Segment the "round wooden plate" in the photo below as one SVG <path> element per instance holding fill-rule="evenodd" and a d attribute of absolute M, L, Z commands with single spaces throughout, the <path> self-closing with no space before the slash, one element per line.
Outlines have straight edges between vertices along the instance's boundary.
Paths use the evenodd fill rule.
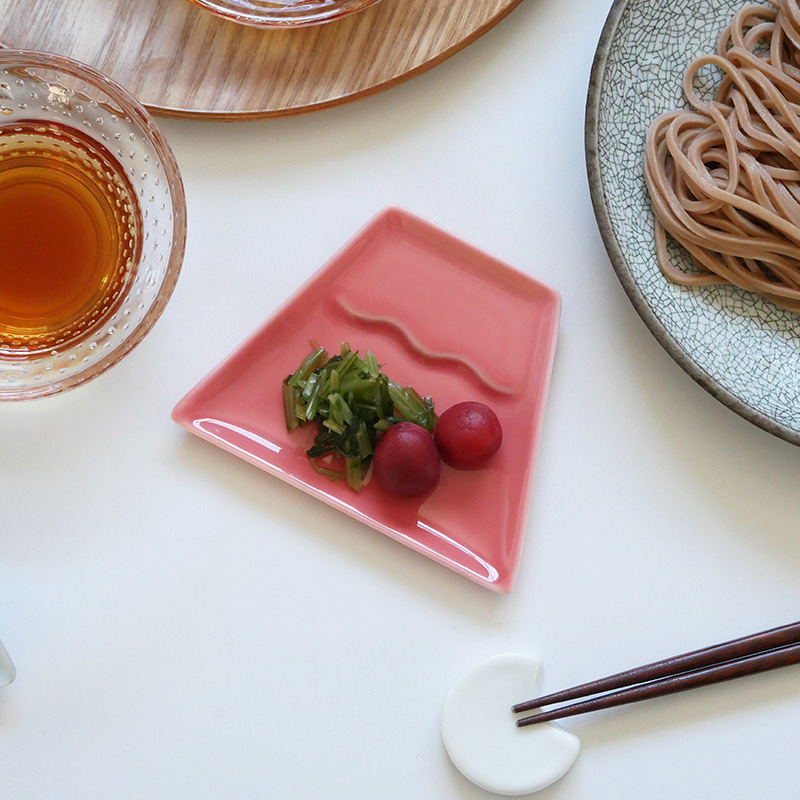
<path fill-rule="evenodd" d="M 5 47 L 51 51 L 87 63 L 119 82 L 152 111 L 164 115 L 224 119 L 282 116 L 306 112 L 355 100 L 397 84 L 437 64 L 478 38 L 523 0 L 385 0 L 342 21 L 291 30 L 261 30 L 226 21 L 184 0 L 0 0 L 0 44 Z"/>

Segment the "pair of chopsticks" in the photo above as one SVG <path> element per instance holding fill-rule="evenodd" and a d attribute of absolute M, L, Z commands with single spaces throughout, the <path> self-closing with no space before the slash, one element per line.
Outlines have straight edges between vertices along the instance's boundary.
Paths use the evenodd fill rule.
<path fill-rule="evenodd" d="M 512 711 L 518 713 L 586 697 L 591 698 L 517 719 L 516 726 L 521 727 L 671 694 L 740 677 L 800 663 L 800 622 L 794 623 L 659 661 L 574 687 L 514 705 Z"/>

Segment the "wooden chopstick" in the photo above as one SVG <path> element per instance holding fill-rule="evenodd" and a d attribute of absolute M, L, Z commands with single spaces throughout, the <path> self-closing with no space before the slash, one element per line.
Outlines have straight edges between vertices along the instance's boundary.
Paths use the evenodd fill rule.
<path fill-rule="evenodd" d="M 519 728 L 534 724 L 662 696 L 774 669 L 800 663 L 800 644 L 795 644 L 711 666 L 637 685 L 572 704 L 518 719 L 516 723 Z"/>
<path fill-rule="evenodd" d="M 568 689 L 514 705 L 513 712 L 518 713 L 558 702 L 562 702 L 676 674 L 791 644 L 800 643 L 800 621 L 658 661 Z"/>
<path fill-rule="evenodd" d="M 625 687 L 632 687 L 517 720 L 517 725 L 522 726 L 638 701 L 793 664 L 800 663 L 800 621 L 791 624 L 656 662 L 515 705 L 512 710 L 517 713 L 552 704 Z"/>

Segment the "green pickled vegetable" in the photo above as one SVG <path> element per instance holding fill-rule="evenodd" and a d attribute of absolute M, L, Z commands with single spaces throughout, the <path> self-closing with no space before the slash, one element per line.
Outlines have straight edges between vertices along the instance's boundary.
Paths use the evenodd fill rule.
<path fill-rule="evenodd" d="M 290 431 L 307 422 L 317 422 L 319 429 L 313 445 L 307 452 L 315 470 L 334 480 L 345 477 L 349 486 L 356 491 L 360 489 L 374 451 L 379 433 L 388 430 L 395 422 L 406 421 L 416 423 L 433 433 L 437 419 L 431 397 L 421 397 L 412 387 L 403 387 L 392 381 L 383 373 L 375 355 L 368 351 L 362 358 L 345 343 L 341 345 L 339 354 L 329 357 L 326 350 L 312 343 L 312 350 L 295 371 L 283 381 L 282 392 L 286 428 Z M 332 454 L 344 458 L 344 474 L 330 467 L 319 464 L 315 460 Z"/>

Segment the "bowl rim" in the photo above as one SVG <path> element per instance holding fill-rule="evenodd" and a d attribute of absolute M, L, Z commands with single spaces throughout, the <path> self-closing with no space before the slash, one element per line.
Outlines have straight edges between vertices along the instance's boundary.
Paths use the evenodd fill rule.
<path fill-rule="evenodd" d="M 122 86 L 109 77 L 83 62 L 53 53 L 37 50 L 0 48 L 0 68 L 13 67 L 38 67 L 59 70 L 99 88 L 113 101 L 118 104 L 138 127 L 144 132 L 155 148 L 168 181 L 172 206 L 172 218 L 173 228 L 172 243 L 162 285 L 154 302 L 127 338 L 111 351 L 83 370 L 62 378 L 55 377 L 52 382 L 30 387 L 3 387 L 0 391 L 0 402 L 35 399 L 61 393 L 96 378 L 116 364 L 139 344 L 160 317 L 173 293 L 182 268 L 186 249 L 187 221 L 185 189 L 177 160 L 169 144 L 157 125 L 153 117 L 141 103 Z"/>

